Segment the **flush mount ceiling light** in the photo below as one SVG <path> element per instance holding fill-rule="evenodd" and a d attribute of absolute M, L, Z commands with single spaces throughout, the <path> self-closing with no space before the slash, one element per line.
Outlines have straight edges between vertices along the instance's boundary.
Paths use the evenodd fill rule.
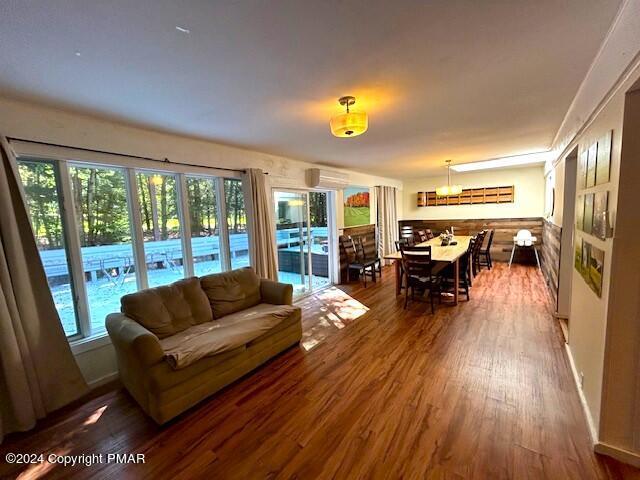
<path fill-rule="evenodd" d="M 346 113 L 345 113 L 332 117 L 330 121 L 330 126 L 332 134 L 337 137 L 354 137 L 362 134 L 368 129 L 368 118 L 366 112 L 351 112 L 349 107 L 355 104 L 355 97 L 351 96 L 344 96 L 339 99 L 339 104 L 346 107 Z"/>
<path fill-rule="evenodd" d="M 444 196 L 457 195 L 462 192 L 462 185 L 451 185 L 451 176 L 450 172 L 451 168 L 451 160 L 446 160 L 447 168 L 447 184 L 436 188 L 436 196 Z"/>

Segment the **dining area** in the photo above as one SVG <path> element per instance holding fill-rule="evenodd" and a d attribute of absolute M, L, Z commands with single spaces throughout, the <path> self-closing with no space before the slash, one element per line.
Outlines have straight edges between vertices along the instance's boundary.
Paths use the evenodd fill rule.
<path fill-rule="evenodd" d="M 395 296 L 404 295 L 404 309 L 408 307 L 410 301 L 418 301 L 427 302 L 430 306 L 431 313 L 435 313 L 436 305 L 458 305 L 462 295 L 465 301 L 471 300 L 471 290 L 474 278 L 485 268 L 490 271 L 493 266 L 491 252 L 491 247 L 495 231 L 491 229 L 485 229 L 465 235 L 455 235 L 453 227 L 440 232 L 435 232 L 427 228 L 415 229 L 410 226 L 402 226 L 400 230 L 399 240 L 395 241 L 395 251 L 384 256 L 385 260 L 393 262 L 395 277 Z"/>

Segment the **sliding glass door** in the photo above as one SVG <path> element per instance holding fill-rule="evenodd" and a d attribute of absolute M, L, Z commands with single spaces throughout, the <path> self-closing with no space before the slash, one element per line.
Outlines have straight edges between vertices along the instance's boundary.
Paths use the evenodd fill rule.
<path fill-rule="evenodd" d="M 328 192 L 281 191 L 274 191 L 276 231 L 276 237 L 279 271 L 279 281 L 293 285 L 295 295 L 299 295 L 330 284 L 330 253 L 331 245 L 329 239 L 328 216 Z"/>

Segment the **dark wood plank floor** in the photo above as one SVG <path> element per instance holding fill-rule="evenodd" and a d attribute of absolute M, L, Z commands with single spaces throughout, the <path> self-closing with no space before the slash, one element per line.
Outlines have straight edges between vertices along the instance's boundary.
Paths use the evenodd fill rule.
<path fill-rule="evenodd" d="M 302 301 L 305 334 L 301 346 L 290 350 L 162 428 L 147 419 L 124 390 L 111 391 L 84 404 L 55 414 L 41 423 L 34 433 L 9 436 L 0 448 L 2 460 L 6 452 L 77 454 L 128 452 L 146 454 L 145 465 L 101 464 L 86 468 L 49 465 L 9 466 L 0 459 L 0 475 L 35 479 L 42 475 L 63 478 L 206 478 L 236 479 L 395 478 L 559 479 L 638 478 L 638 471 L 592 453 L 586 425 L 563 348 L 561 331 L 551 317 L 542 277 L 536 268 L 499 264 L 492 272 L 483 271 L 473 285 L 471 301 L 455 307 L 441 306 L 433 316 L 425 303 L 414 303 L 404 312 L 401 299 L 395 297 L 392 271 L 386 268 L 384 280 L 365 289 L 356 285 L 326 291 Z"/>

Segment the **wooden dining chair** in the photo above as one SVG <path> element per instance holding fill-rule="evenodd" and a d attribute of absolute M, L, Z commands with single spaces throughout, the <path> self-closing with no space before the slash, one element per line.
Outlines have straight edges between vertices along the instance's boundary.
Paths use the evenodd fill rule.
<path fill-rule="evenodd" d="M 425 229 L 424 231 L 426 235 L 428 241 L 434 238 L 435 236 L 432 231 L 431 229 Z"/>
<path fill-rule="evenodd" d="M 374 283 L 376 280 L 376 267 L 374 261 L 364 262 L 360 257 L 352 236 L 342 235 L 339 238 L 339 246 L 347 261 L 347 282 L 351 282 L 351 272 L 353 271 L 357 272 L 358 278 L 362 277 L 364 281 L 364 286 L 367 287 L 367 276 L 371 277 Z"/>
<path fill-rule="evenodd" d="M 382 264 L 376 243 L 377 236 L 371 238 L 364 236 L 360 236 L 357 241 L 355 241 L 357 256 L 358 261 L 363 264 L 368 264 L 373 262 L 375 269 L 375 271 L 381 278 L 382 274 Z"/>
<path fill-rule="evenodd" d="M 491 229 L 487 232 L 483 246 L 479 249 L 479 258 L 478 260 L 480 267 L 485 266 L 490 270 L 492 269 L 492 260 L 490 251 L 493 239 L 494 233 L 494 229 Z"/>
<path fill-rule="evenodd" d="M 472 264 L 472 273 L 475 277 L 481 268 L 479 259 L 480 257 L 480 252 L 486 235 L 486 231 L 482 230 L 475 236 L 474 243 L 471 260 Z"/>
<path fill-rule="evenodd" d="M 425 242 L 429 239 L 427 235 L 426 230 L 418 230 L 416 234 L 416 242 L 419 243 Z"/>
<path fill-rule="evenodd" d="M 432 314 L 435 313 L 434 295 L 438 295 L 438 300 L 440 300 L 440 281 L 438 275 L 434 273 L 433 269 L 434 263 L 431 256 L 431 246 L 426 246 L 422 247 L 409 247 L 401 249 L 402 261 L 406 283 L 404 308 L 407 308 L 410 290 L 411 299 L 414 300 L 416 289 L 423 293 L 428 291 Z"/>

